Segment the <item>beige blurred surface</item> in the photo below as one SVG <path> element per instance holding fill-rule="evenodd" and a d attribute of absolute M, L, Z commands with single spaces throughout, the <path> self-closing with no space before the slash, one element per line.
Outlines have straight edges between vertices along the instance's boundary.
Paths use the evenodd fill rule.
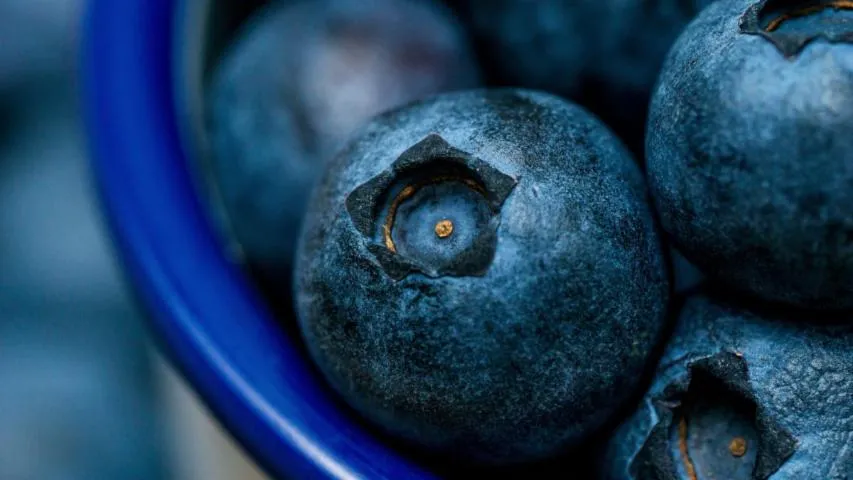
<path fill-rule="evenodd" d="M 171 463 L 173 467 L 175 480 L 272 480 L 259 469 L 230 435 L 215 420 L 186 381 L 160 355 L 155 354 L 156 369 L 169 430 Z"/>

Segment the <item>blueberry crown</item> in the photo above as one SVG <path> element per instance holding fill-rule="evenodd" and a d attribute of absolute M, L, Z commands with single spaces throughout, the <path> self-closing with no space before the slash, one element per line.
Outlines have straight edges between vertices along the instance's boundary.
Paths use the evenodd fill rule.
<path fill-rule="evenodd" d="M 789 58 L 796 57 L 810 42 L 821 39 L 833 43 L 853 43 L 853 0 L 763 0 L 752 5 L 741 18 L 740 27 L 742 33 L 761 36 L 774 44 L 783 55 Z"/>
<path fill-rule="evenodd" d="M 749 368 L 743 356 L 735 352 L 721 352 L 688 362 L 686 375 L 677 378 L 651 401 L 658 419 L 631 465 L 631 471 L 635 478 L 651 478 L 672 479 L 681 478 L 678 472 L 683 472 L 692 480 L 700 478 L 731 478 L 731 471 L 746 467 L 752 480 L 767 480 L 795 453 L 797 441 L 790 433 L 759 407 L 749 379 Z M 721 471 L 709 472 L 705 468 L 728 470 L 728 475 L 720 476 Z M 724 417 L 726 422 L 717 422 Z"/>
<path fill-rule="evenodd" d="M 430 277 L 453 276 L 482 276 L 487 271 L 495 255 L 501 207 L 518 182 L 487 163 L 450 145 L 437 134 L 431 134 L 401 154 L 387 170 L 355 189 L 346 200 L 347 210 L 354 225 L 365 241 L 368 250 L 387 274 L 398 281 L 412 273 L 420 273 Z"/>

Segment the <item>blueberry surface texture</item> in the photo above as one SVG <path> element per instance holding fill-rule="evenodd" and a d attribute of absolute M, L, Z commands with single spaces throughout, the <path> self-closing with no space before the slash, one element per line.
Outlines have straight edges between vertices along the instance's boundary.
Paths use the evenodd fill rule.
<path fill-rule="evenodd" d="M 470 27 L 486 69 L 500 85 L 541 89 L 582 102 L 614 128 L 632 146 L 636 142 L 642 150 L 645 117 L 652 90 L 667 52 L 683 29 L 710 0 L 498 0 L 492 1 L 456 0 L 457 10 Z"/>
<path fill-rule="evenodd" d="M 207 121 L 212 175 L 233 236 L 248 260 L 276 278 L 289 280 L 295 246 L 310 190 L 328 160 L 355 130 L 383 111 L 438 92 L 476 86 L 478 81 L 477 67 L 462 31 L 449 12 L 436 3 L 418 0 L 306 0 L 273 3 L 256 13 L 241 29 L 213 73 L 207 94 Z"/>
<path fill-rule="evenodd" d="M 542 459 L 577 446 L 609 419 L 638 387 L 638 379 L 663 328 L 668 291 L 666 272 L 641 173 L 619 141 L 588 112 L 548 94 L 518 90 L 477 90 L 440 96 L 379 117 L 337 157 L 314 193 L 297 257 L 295 295 L 299 319 L 310 352 L 333 387 L 360 413 L 392 434 L 433 451 L 447 453 L 463 461 L 486 464 L 508 464 Z"/>
<path fill-rule="evenodd" d="M 652 102 L 647 137 L 647 163 L 649 182 L 664 227 L 683 254 L 708 274 L 736 288 L 767 300 L 820 309 L 853 308 L 853 43 L 853 3 L 840 1 L 760 1 L 726 0 L 708 7 L 685 32 L 670 53 Z"/>
<path fill-rule="evenodd" d="M 691 296 L 683 309 L 676 330 L 661 361 L 653 385 L 635 413 L 617 431 L 606 450 L 604 479 L 613 480 L 703 480 L 707 479 L 752 480 L 849 479 L 853 474 L 853 402 L 849 399 L 853 383 L 853 327 L 848 322 L 814 313 L 785 314 L 762 307 L 748 309 L 717 294 Z"/>

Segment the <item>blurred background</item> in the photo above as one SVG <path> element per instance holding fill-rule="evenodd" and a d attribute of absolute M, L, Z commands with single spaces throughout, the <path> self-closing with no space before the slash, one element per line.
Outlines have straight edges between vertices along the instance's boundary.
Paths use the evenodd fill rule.
<path fill-rule="evenodd" d="M 124 284 L 98 210 L 87 167 L 86 143 L 77 100 L 77 48 L 84 5 L 82 0 L 0 0 L 0 480 L 125 480 L 177 479 L 182 480 L 257 479 L 264 478 L 226 434 L 217 425 L 192 392 L 157 352 L 147 334 L 142 315 Z"/>

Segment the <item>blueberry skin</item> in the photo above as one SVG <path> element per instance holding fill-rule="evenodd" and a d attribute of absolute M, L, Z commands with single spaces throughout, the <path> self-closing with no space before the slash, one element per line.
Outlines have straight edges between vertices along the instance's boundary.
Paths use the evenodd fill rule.
<path fill-rule="evenodd" d="M 641 148 L 643 141 L 643 125 L 652 90 L 667 52 L 681 31 L 710 0 L 499 0 L 493 1 L 459 0 L 456 4 L 461 16 L 470 26 L 486 66 L 498 85 L 541 89 L 582 102 L 600 116 L 632 145 L 635 138 Z"/>
<path fill-rule="evenodd" d="M 664 227 L 678 248 L 709 275 L 764 299 L 813 308 L 845 308 L 853 306 L 853 45 L 813 38 L 799 50 L 779 47 L 771 35 L 750 33 L 747 13 L 765 4 L 755 1 L 723 0 L 705 10 L 681 37 L 669 56 L 652 102 L 647 137 L 647 164 L 650 186 Z"/>
<path fill-rule="evenodd" d="M 638 409 L 615 433 L 604 455 L 605 479 L 618 480 L 634 479 L 693 480 L 687 473 L 685 454 L 698 478 L 757 479 L 786 480 L 815 479 L 844 480 L 853 476 L 853 403 L 849 397 L 853 383 L 853 325 L 813 313 L 783 314 L 762 308 L 748 310 L 717 294 L 692 296 L 686 303 L 674 333 L 661 360 L 655 380 Z M 745 448 L 739 452 L 732 441 L 740 437 Z M 679 430 L 686 411 L 684 438 Z"/>
<path fill-rule="evenodd" d="M 638 387 L 638 379 L 662 331 L 668 294 L 667 275 L 642 176 L 628 153 L 606 127 L 582 109 L 548 94 L 519 90 L 477 91 L 439 96 L 378 118 L 339 155 L 315 190 L 300 243 L 294 284 L 298 316 L 309 351 L 333 387 L 360 413 L 394 435 L 427 448 L 475 463 L 508 464 L 545 458 L 580 444 L 589 434 L 602 426 Z M 466 185 L 481 196 L 475 201 L 439 196 L 413 205 L 429 223 L 418 229 L 400 207 L 391 237 L 417 254 L 391 254 L 383 241 L 388 210 L 411 184 Z M 474 240 L 443 244 L 431 222 L 443 218 L 462 218 L 455 224 L 475 228 Z M 396 233 L 397 225 L 409 225 L 407 233 L 425 232 L 413 240 Z M 466 180 L 443 183 L 452 170 Z"/>
<path fill-rule="evenodd" d="M 347 137 L 377 113 L 438 92 L 478 85 L 477 67 L 461 30 L 447 10 L 431 2 L 418 0 L 320 0 L 273 3 L 247 22 L 214 71 L 207 95 L 211 172 L 232 233 L 248 261 L 281 279 L 289 279 L 295 246 L 310 190 L 326 163 Z"/>

